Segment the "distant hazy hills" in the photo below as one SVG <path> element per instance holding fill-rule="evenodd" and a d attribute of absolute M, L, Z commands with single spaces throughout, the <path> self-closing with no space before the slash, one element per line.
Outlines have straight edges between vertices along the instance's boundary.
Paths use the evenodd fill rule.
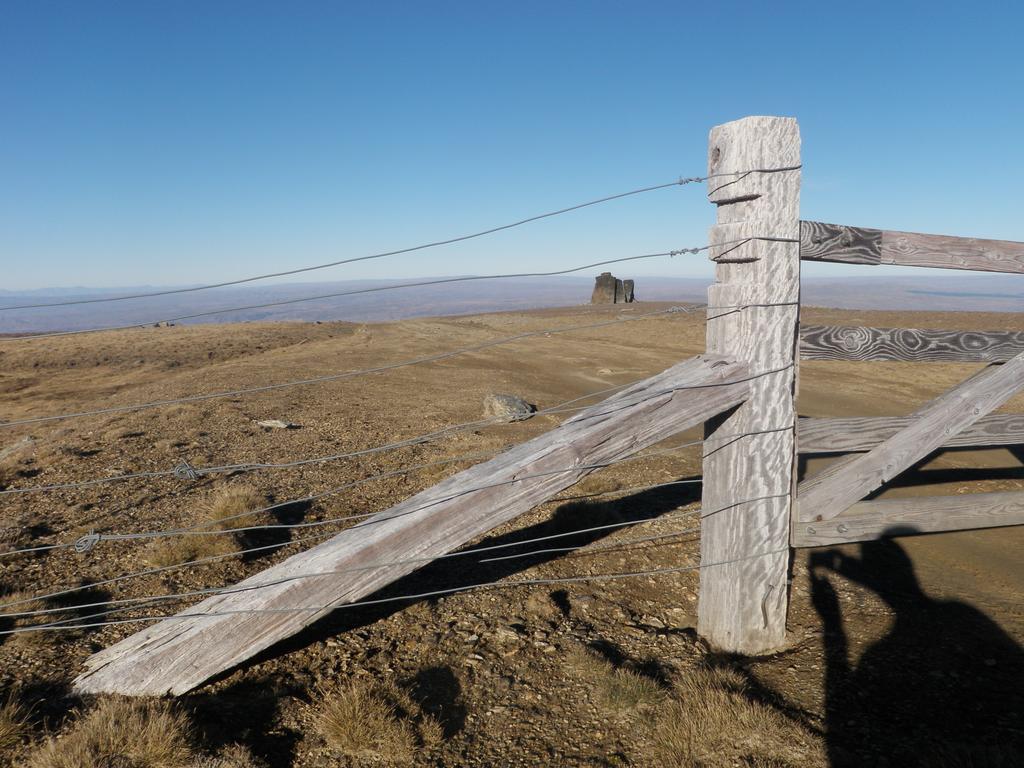
<path fill-rule="evenodd" d="M 3 307 L 115 296 L 158 289 L 50 289 L 22 292 L 0 291 L 0 333 L 54 331 L 148 323 L 223 310 L 230 310 L 176 322 L 228 322 L 290 320 L 384 321 L 419 316 L 465 314 L 584 304 L 590 300 L 593 276 L 462 282 L 391 290 L 376 290 L 402 281 L 351 281 L 247 286 L 105 303 L 3 311 Z M 838 308 L 1024 312 L 1024 276 L 985 275 L 951 272 L 949 277 L 911 276 L 836 278 L 805 278 L 801 287 L 805 304 Z M 636 294 L 639 301 L 704 302 L 708 281 L 703 279 L 637 277 Z M 296 298 L 345 293 L 333 296 L 295 303 Z M 271 307 L 247 308 L 271 302 L 283 302 Z"/>

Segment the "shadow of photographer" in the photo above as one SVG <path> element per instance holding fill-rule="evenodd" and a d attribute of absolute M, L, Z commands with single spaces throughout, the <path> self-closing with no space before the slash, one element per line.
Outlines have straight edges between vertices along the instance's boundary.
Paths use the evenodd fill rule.
<path fill-rule="evenodd" d="M 861 544 L 859 558 L 834 550 L 812 553 L 809 559 L 812 602 L 822 620 L 825 646 L 825 694 L 826 740 L 831 765 L 952 766 L 968 767 L 1024 765 L 1024 649 L 999 626 L 978 609 L 964 602 L 932 599 L 921 587 L 905 549 L 888 538 L 908 532 L 896 529 L 885 532 L 886 539 Z M 842 620 L 839 600 L 832 573 L 874 591 L 894 613 L 894 621 L 885 636 L 869 645 L 855 662 L 851 657 L 851 642 Z"/>

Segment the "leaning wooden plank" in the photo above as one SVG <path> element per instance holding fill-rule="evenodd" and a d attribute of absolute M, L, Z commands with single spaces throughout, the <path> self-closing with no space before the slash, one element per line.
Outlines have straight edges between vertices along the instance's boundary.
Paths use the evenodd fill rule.
<path fill-rule="evenodd" d="M 1024 332 L 1004 331 L 989 332 L 934 330 L 903 328 L 878 328 L 855 326 L 825 326 L 807 325 L 800 328 L 800 353 L 803 360 L 902 361 L 921 362 L 1004 362 L 1024 351 Z"/>
<path fill-rule="evenodd" d="M 832 519 L 937 448 L 953 436 L 1002 404 L 1024 385 L 1024 353 L 999 366 L 990 366 L 912 414 L 912 423 L 866 453 L 849 458 L 800 484 L 798 491 L 798 519 L 802 521 Z"/>
<path fill-rule="evenodd" d="M 878 265 L 883 264 L 1012 273 L 1024 273 L 1024 242 L 995 240 L 870 229 L 810 221 L 801 221 L 801 259 L 809 260 Z"/>
<path fill-rule="evenodd" d="M 841 453 L 868 451 L 912 424 L 913 417 L 897 417 L 801 418 L 798 422 L 798 451 L 802 454 Z M 941 448 L 954 448 L 1024 444 L 1024 414 L 993 414 L 980 419 L 942 443 Z"/>
<path fill-rule="evenodd" d="M 828 521 L 794 524 L 792 542 L 795 547 L 812 547 L 873 540 L 889 536 L 1018 525 L 1024 524 L 1024 492 L 1000 492 L 949 496 L 902 498 L 859 502 L 838 517 Z"/>
<path fill-rule="evenodd" d="M 139 695 L 181 694 L 289 636 L 343 604 L 356 601 L 426 564 L 424 560 L 445 554 L 552 497 L 593 470 L 595 465 L 616 461 L 743 402 L 751 389 L 746 365 L 715 356 L 693 358 L 588 409 L 549 432 L 456 475 L 302 553 L 241 582 L 233 591 L 212 597 L 184 611 L 182 618 L 161 621 L 92 656 L 75 684 L 78 692 L 112 692 Z M 294 612 L 295 607 L 312 607 L 308 612 Z M 381 567 L 366 567 L 381 563 L 397 563 Z"/>

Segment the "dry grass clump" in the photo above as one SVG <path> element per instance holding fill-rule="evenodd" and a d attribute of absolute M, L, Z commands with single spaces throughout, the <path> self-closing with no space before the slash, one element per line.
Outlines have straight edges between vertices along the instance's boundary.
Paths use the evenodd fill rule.
<path fill-rule="evenodd" d="M 20 746 L 28 731 L 28 710 L 18 702 L 14 695 L 9 695 L 0 708 L 0 754 L 7 753 Z"/>
<path fill-rule="evenodd" d="M 596 495 L 615 492 L 623 489 L 623 484 L 621 480 L 602 473 L 596 473 L 588 477 L 577 486 L 578 495 Z"/>
<path fill-rule="evenodd" d="M 443 728 L 436 718 L 422 712 L 406 693 L 393 684 L 372 684 L 360 681 L 353 681 L 332 689 L 318 688 L 319 704 L 315 712 L 316 726 L 330 748 L 336 752 L 351 758 L 380 759 L 396 763 L 410 763 L 417 748 L 431 749 L 443 741 Z"/>
<path fill-rule="evenodd" d="M 581 648 L 570 651 L 566 659 L 567 667 L 577 675 L 587 680 L 593 692 L 595 703 L 608 713 L 621 717 L 628 717 L 653 709 L 665 699 L 666 692 L 656 681 L 631 669 L 615 666 L 591 652 Z"/>
<path fill-rule="evenodd" d="M 742 676 L 732 670 L 701 668 L 689 671 L 677 681 L 671 700 L 659 709 L 651 735 L 655 764 L 699 768 L 740 765 L 776 768 L 826 764 L 823 745 L 804 729 L 768 705 L 752 699 Z"/>
<path fill-rule="evenodd" d="M 253 511 L 265 507 L 265 496 L 248 486 L 234 486 L 221 489 L 207 506 L 207 514 L 210 520 L 222 523 L 225 530 L 231 528 L 253 524 L 256 515 L 249 516 L 241 519 L 230 519 Z"/>
<path fill-rule="evenodd" d="M 261 524 L 267 521 L 259 515 L 245 515 L 267 505 L 265 497 L 249 486 L 233 486 L 220 490 L 204 507 L 204 519 L 200 522 L 204 530 L 227 531 L 237 528 Z M 238 552 L 242 548 L 236 535 L 226 534 L 193 535 L 185 534 L 156 540 L 148 552 L 148 560 L 155 566 L 170 566 L 199 559 Z"/>
<path fill-rule="evenodd" d="M 191 725 L 187 718 L 166 702 L 159 701 L 139 702 L 121 698 L 105 699 L 77 722 L 67 734 L 58 738 L 51 738 L 29 755 L 23 764 L 24 768 L 110 768 L 123 766 L 133 768 L 187 768 L 195 756 L 190 745 Z"/>

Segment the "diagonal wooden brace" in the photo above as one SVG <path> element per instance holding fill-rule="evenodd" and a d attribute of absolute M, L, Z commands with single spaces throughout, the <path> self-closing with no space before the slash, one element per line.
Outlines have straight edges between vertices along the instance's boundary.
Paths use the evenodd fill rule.
<path fill-rule="evenodd" d="M 455 475 L 397 505 L 351 527 L 331 538 L 181 612 L 178 616 L 154 624 L 91 657 L 74 685 L 79 692 L 113 692 L 134 695 L 180 694 L 237 665 L 344 604 L 354 602 L 544 502 L 597 468 L 625 457 L 736 406 L 748 399 L 753 377 L 746 364 L 711 354 L 687 360 L 586 410 L 551 431 Z"/>
<path fill-rule="evenodd" d="M 798 488 L 797 519 L 804 522 L 832 519 L 950 440 L 954 436 L 1003 404 L 1024 386 L 1024 352 L 1002 365 L 991 365 L 916 411 L 910 424 L 868 452 L 841 460 L 822 473 L 801 483 Z"/>

